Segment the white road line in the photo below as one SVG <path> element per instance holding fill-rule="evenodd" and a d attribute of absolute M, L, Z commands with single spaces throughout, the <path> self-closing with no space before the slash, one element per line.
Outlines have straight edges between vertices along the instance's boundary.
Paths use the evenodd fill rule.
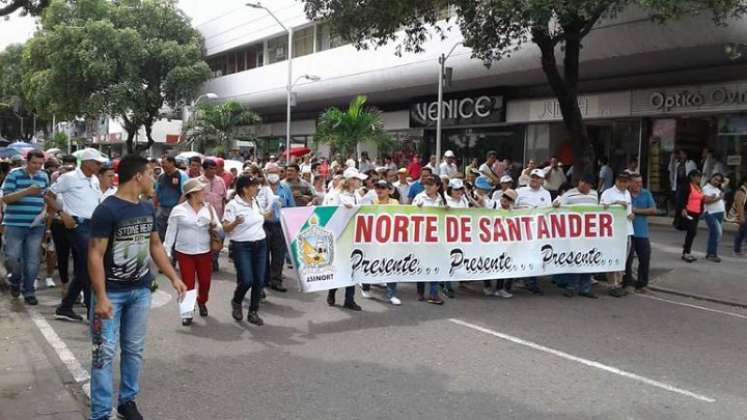
<path fill-rule="evenodd" d="M 637 294 L 637 297 L 645 298 L 668 303 L 705 311 L 729 316 L 742 319 L 747 319 L 747 315 L 737 313 L 714 309 L 702 306 L 671 300 L 649 295 Z"/>
<path fill-rule="evenodd" d="M 72 375 L 76 382 L 83 385 L 83 391 L 90 400 L 90 387 L 85 386 L 90 380 L 90 376 L 88 372 L 79 362 L 61 338 L 57 334 L 48 322 L 40 313 L 33 309 L 27 308 L 29 314 L 32 320 L 47 341 L 52 347 L 67 369 Z"/>
<path fill-rule="evenodd" d="M 671 392 L 676 393 L 702 401 L 712 403 L 716 401 L 714 398 L 702 395 L 632 373 L 591 360 L 586 359 L 576 356 L 532 342 L 520 338 L 505 334 L 454 318 L 448 320 L 456 324 L 484 333 L 500 338 L 504 340 L 550 354 L 591 367 L 631 379 Z"/>

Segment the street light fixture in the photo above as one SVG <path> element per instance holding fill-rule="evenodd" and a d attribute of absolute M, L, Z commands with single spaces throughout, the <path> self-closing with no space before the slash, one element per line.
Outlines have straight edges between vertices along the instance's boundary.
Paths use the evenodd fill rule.
<path fill-rule="evenodd" d="M 288 61 L 287 79 L 286 116 L 287 123 L 286 132 L 286 163 L 290 163 L 291 126 L 291 113 L 292 91 L 293 84 L 292 81 L 292 50 L 293 32 L 292 28 L 286 27 L 275 15 L 271 10 L 264 6 L 259 2 L 250 2 L 245 5 L 251 8 L 265 10 L 278 24 L 282 29 L 288 33 L 287 61 Z"/>
<path fill-rule="evenodd" d="M 437 165 L 440 165 L 441 159 L 441 146 L 442 134 L 441 136 L 443 113 L 443 91 L 444 79 L 446 76 L 446 69 L 445 64 L 456 48 L 458 46 L 464 43 L 460 41 L 455 44 L 451 49 L 448 54 L 443 54 L 438 58 L 439 66 L 438 89 L 438 107 L 436 127 L 436 153 Z"/>

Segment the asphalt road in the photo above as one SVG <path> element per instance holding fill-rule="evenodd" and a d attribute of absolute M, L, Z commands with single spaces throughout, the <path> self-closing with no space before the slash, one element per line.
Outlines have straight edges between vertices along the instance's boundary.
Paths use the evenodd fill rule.
<path fill-rule="evenodd" d="M 374 288 L 375 299 L 355 298 L 364 309 L 362 313 L 327 307 L 324 294 L 271 293 L 261 309 L 265 327 L 236 322 L 230 317 L 229 301 L 234 285 L 233 269 L 224 262 L 225 269 L 213 281 L 208 319 L 197 318 L 191 327 L 182 327 L 165 280 L 151 314 L 139 406 L 149 419 L 470 419 L 744 419 L 747 412 L 747 310 L 658 294 L 619 299 L 603 296 L 597 300 L 564 297 L 548 283 L 546 296 L 536 297 L 518 290 L 511 300 L 482 297 L 479 282 L 457 290 L 458 295 L 441 307 L 415 301 L 414 285 L 401 285 L 402 307 L 387 305 L 381 292 Z M 41 291 L 38 310 L 84 368 L 90 367 L 90 347 L 86 326 L 51 319 L 60 291 L 52 289 Z"/>

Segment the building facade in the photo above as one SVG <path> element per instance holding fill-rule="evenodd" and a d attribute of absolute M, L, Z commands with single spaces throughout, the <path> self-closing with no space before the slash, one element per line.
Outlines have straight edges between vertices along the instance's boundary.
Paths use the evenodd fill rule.
<path fill-rule="evenodd" d="M 585 38 L 582 53 L 579 106 L 586 119 L 597 156 L 608 156 L 615 170 L 622 170 L 635 157 L 651 188 L 664 195 L 669 188 L 667 167 L 673 150 L 683 148 L 698 162 L 704 147 L 714 151 L 733 177 L 747 176 L 747 146 L 742 146 L 747 130 L 747 61 L 738 54 L 727 54 L 725 46 L 747 42 L 747 20 L 733 20 L 724 26 L 715 26 L 708 16 L 697 16 L 661 25 L 653 22 L 645 12 L 632 8 L 613 21 L 602 22 Z M 319 82 L 300 81 L 293 89 L 296 100 L 291 128 L 294 143 L 308 143 L 313 136 L 318 115 L 329 106 L 345 106 L 354 96 L 362 94 L 383 111 L 385 128 L 397 137 L 400 145 L 394 158 L 403 160 L 416 151 L 426 156 L 434 151 L 438 56 L 464 40 L 456 27 L 445 41 L 436 36 L 424 44 L 425 53 L 395 55 L 396 45 L 358 51 L 334 35 L 327 24 L 310 22 L 305 17 L 302 4 L 291 0 L 276 0 L 272 7 L 279 20 L 294 28 L 293 53 L 293 79 L 306 74 L 320 77 Z M 568 135 L 562 125 L 560 112 L 541 70 L 539 49 L 530 42 L 508 57 L 489 66 L 471 57 L 470 50 L 458 44 L 446 66 L 453 68 L 453 82 L 444 95 L 443 150 L 452 149 L 462 162 L 474 157 L 482 158 L 488 149 L 521 163 L 531 159 L 541 162 L 555 155 L 568 165 L 573 163 Z M 264 10 L 246 8 L 213 19 L 197 27 L 205 36 L 207 52 L 214 76 L 201 90 L 218 94 L 222 100 L 238 100 L 262 115 L 265 122 L 254 133 L 270 147 L 284 143 L 287 72 L 287 35 Z"/>

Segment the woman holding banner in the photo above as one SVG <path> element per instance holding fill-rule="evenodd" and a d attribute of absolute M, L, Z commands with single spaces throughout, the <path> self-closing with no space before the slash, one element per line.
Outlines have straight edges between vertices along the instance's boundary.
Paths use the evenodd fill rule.
<path fill-rule="evenodd" d="M 385 180 L 379 180 L 374 186 L 376 198 L 372 204 L 375 205 L 389 205 L 387 206 L 399 205 L 399 201 L 390 196 L 394 187 Z M 397 282 L 390 282 L 386 284 L 386 292 L 387 298 L 391 304 L 397 306 L 401 305 L 401 300 L 396 296 L 397 288 Z M 363 285 L 364 288 L 369 285 Z"/>
<path fill-rule="evenodd" d="M 413 200 L 412 204 L 418 207 L 446 207 L 446 201 L 443 194 L 442 184 L 437 177 L 429 176 L 423 180 L 424 191 L 416 195 Z M 438 290 L 438 282 L 430 282 L 430 293 L 427 302 L 432 304 L 441 305 L 445 302 L 440 298 Z M 417 282 L 417 301 L 426 301 L 424 296 L 425 282 Z"/>

